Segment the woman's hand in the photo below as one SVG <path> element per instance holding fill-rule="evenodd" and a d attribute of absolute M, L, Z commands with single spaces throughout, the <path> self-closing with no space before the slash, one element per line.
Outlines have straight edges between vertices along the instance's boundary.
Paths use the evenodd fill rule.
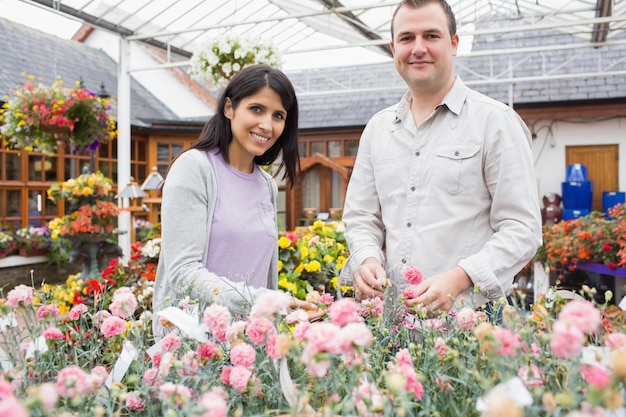
<path fill-rule="evenodd" d="M 326 311 L 319 308 L 316 304 L 306 301 L 294 298 L 291 302 L 289 306 L 291 310 L 301 309 L 306 311 L 308 314 L 308 318 L 310 322 L 316 321 L 321 319 L 322 317 L 326 315 Z"/>

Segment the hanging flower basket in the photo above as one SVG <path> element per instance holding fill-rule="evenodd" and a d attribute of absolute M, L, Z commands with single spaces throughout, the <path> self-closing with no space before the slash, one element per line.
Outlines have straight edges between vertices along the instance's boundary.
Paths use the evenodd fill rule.
<path fill-rule="evenodd" d="M 277 68 L 282 68 L 282 59 L 280 54 L 272 45 L 249 39 L 229 36 L 201 43 L 194 52 L 190 60 L 191 67 L 189 72 L 194 79 L 204 84 L 211 90 L 225 86 L 236 73 L 246 66 L 254 64 L 265 64 Z"/>
<path fill-rule="evenodd" d="M 0 128 L 0 132 L 5 135 L 8 147 L 49 154 L 56 153 L 58 146 L 67 143 L 72 144 L 76 151 L 94 150 L 101 144 L 109 141 L 116 136 L 115 123 L 109 113 L 110 107 L 108 100 L 100 98 L 94 93 L 77 85 L 72 88 L 63 88 L 63 81 L 59 78 L 50 86 L 33 83 L 34 77 L 30 76 L 28 81 L 17 87 L 12 97 L 0 110 L 0 123 L 4 123 Z"/>

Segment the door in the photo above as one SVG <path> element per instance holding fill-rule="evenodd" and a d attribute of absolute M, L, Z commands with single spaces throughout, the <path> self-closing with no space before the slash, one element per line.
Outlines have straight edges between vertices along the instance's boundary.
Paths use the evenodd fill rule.
<path fill-rule="evenodd" d="M 612 145 L 566 146 L 566 166 L 576 163 L 583 164 L 587 169 L 588 180 L 593 181 L 593 197 L 592 210 L 598 211 L 602 211 L 602 193 L 605 191 L 619 191 L 618 170 L 619 161 L 618 158 L 618 144 Z"/>

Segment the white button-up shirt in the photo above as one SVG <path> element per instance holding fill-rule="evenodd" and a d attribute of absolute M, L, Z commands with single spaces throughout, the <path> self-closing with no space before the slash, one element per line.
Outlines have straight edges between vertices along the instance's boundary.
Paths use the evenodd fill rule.
<path fill-rule="evenodd" d="M 360 264 L 368 257 L 376 257 L 384 266 L 399 291 L 407 285 L 399 272 L 404 265 L 413 265 L 419 268 L 427 278 L 460 265 L 480 289 L 478 297 L 470 295 L 472 288 L 457 299 L 456 306 L 463 302 L 467 305 L 474 297 L 474 304 L 497 299 L 509 293 L 515 276 L 534 255 L 541 242 L 541 219 L 538 193 L 532 157 L 530 133 L 521 118 L 509 107 L 468 88 L 457 78 L 452 88 L 433 112 L 420 126 L 416 128 L 410 109 L 410 95 L 406 93 L 401 102 L 376 114 L 367 125 L 362 135 L 354 168 L 348 187 L 343 219 L 346 225 L 345 237 L 352 255 L 341 278 L 349 281 Z"/>

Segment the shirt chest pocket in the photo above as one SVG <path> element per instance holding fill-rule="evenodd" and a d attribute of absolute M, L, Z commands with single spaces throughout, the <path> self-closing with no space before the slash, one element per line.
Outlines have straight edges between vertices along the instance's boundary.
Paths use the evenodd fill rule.
<path fill-rule="evenodd" d="M 482 180 L 481 158 L 479 153 L 480 149 L 480 144 L 465 144 L 461 145 L 447 145 L 438 147 L 436 151 L 436 162 L 434 166 L 433 179 L 435 185 L 439 188 L 451 194 L 456 194 L 472 188 L 479 184 Z"/>

